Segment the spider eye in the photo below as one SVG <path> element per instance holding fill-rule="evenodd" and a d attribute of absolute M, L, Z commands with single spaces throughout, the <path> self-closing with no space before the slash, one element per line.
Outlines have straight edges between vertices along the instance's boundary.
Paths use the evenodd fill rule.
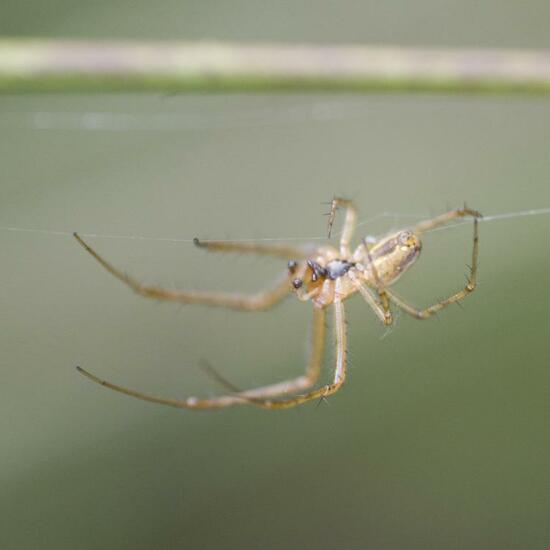
<path fill-rule="evenodd" d="M 297 261 L 293 260 L 290 260 L 287 265 L 290 273 L 294 273 L 296 270 L 298 264 Z"/>
<path fill-rule="evenodd" d="M 297 278 L 295 279 L 294 279 L 292 283 L 294 288 L 297 289 L 301 288 L 303 284 L 303 282 L 301 279 Z"/>

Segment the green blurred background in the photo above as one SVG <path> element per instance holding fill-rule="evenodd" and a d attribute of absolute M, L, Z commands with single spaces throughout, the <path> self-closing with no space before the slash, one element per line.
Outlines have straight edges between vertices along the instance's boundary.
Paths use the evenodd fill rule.
<path fill-rule="evenodd" d="M 549 217 L 541 216 L 481 224 L 480 289 L 463 304 L 423 323 L 402 316 L 389 334 L 358 297 L 348 303 L 351 374 L 346 388 L 328 402 L 275 413 L 246 407 L 213 412 L 178 411 L 126 398 L 89 383 L 73 370 L 77 363 L 110 380 L 163 395 L 215 394 L 221 390 L 196 365 L 205 357 L 241 387 L 281 380 L 301 372 L 308 335 L 309 306 L 290 299 L 271 313 L 251 314 L 151 302 L 135 296 L 93 262 L 70 237 L 0 230 L 0 369 L 0 515 L 1 549 L 52 548 L 197 548 L 542 549 L 550 546 L 549 341 Z M 320 237 L 326 232 L 323 201 L 340 194 L 356 199 L 363 221 L 387 210 L 400 215 L 363 225 L 363 233 L 376 234 L 410 222 L 409 213 L 429 216 L 465 202 L 487 215 L 550 206 L 550 101 L 538 97 L 401 95 L 104 95 L 0 96 L 1 164 L 0 225 L 105 234 L 217 238 Z M 6 1 L 2 8 L 0 35 L 85 38 L 216 39 L 452 46 L 550 47 L 550 5 L 542 0 L 518 3 L 458 1 L 328 2 L 144 2 Z M 120 267 L 144 280 L 187 288 L 255 290 L 270 282 L 285 267 L 275 260 L 202 253 L 187 243 L 97 239 L 92 244 Z M 424 306 L 462 286 L 470 253 L 471 227 L 465 226 L 427 236 L 421 261 L 397 286 L 411 301 Z"/>

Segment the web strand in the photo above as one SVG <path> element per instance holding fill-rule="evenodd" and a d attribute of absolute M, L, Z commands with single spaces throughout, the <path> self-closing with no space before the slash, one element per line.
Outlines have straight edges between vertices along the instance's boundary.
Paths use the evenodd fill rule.
<path fill-rule="evenodd" d="M 79 235 L 88 238 L 162 242 L 192 244 L 195 238 L 177 237 L 159 237 L 140 235 L 88 233 L 83 232 Z M 532 209 L 514 212 L 498 213 L 483 217 L 479 222 L 491 222 L 530 216 L 550 215 L 550 207 L 538 209 Z M 271 242 L 294 241 L 307 241 L 326 240 L 326 235 L 320 236 L 303 236 L 252 238 L 224 239 L 210 239 L 220 242 Z M 405 218 L 419 220 L 430 217 L 417 214 L 394 212 L 383 212 L 359 222 L 357 227 L 362 227 L 384 219 L 393 219 L 395 226 L 398 221 Z M 0 231 L 72 237 L 73 232 L 58 230 L 9 226 L 0 226 Z M 467 219 L 429 231 L 433 232 L 446 230 L 469 223 Z M 205 243 L 208 239 L 200 239 Z M 339 231 L 335 236 L 340 235 Z M 372 239 L 377 240 L 373 235 Z"/>
<path fill-rule="evenodd" d="M 490 222 L 529 216 L 533 216 L 546 215 L 550 214 L 550 208 L 543 208 L 539 209 L 533 209 L 516 212 L 495 214 L 493 215 L 485 216 L 478 221 L 480 222 Z M 468 220 L 460 220 L 460 221 L 436 228 L 427 232 L 435 232 L 450 229 L 462 225 L 470 223 Z"/>

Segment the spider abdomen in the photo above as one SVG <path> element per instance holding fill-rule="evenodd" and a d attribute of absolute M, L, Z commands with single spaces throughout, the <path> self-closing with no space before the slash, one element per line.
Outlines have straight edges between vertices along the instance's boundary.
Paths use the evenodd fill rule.
<path fill-rule="evenodd" d="M 377 277 L 383 284 L 389 285 L 395 282 L 417 260 L 421 250 L 421 243 L 419 237 L 409 230 L 405 230 L 395 234 L 391 235 L 380 241 L 368 252 L 363 248 L 359 247 L 354 255 L 354 259 L 358 259 L 364 267 L 363 277 L 375 285 Z"/>

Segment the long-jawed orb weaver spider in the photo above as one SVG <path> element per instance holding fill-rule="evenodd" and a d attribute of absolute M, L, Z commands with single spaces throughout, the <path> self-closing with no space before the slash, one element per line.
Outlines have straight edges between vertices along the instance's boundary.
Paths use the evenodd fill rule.
<path fill-rule="evenodd" d="M 204 242 L 194 239 L 195 245 L 210 251 L 243 252 L 274 256 L 288 260 L 288 269 L 283 280 L 272 288 L 253 295 L 243 295 L 230 293 L 177 290 L 145 285 L 120 271 L 104 259 L 75 232 L 74 237 L 105 269 L 140 295 L 156 299 L 192 304 L 203 304 L 248 311 L 269 309 L 293 291 L 301 302 L 311 301 L 313 305 L 312 342 L 305 373 L 297 378 L 245 391 L 240 390 L 214 373 L 217 378 L 231 391 L 227 394 L 211 398 L 189 397 L 185 399 L 174 399 L 157 397 L 129 389 L 101 379 L 79 367 L 78 371 L 92 381 L 111 389 L 143 400 L 180 408 L 199 409 L 220 408 L 235 405 L 249 404 L 268 409 L 290 408 L 314 399 L 330 396 L 341 388 L 346 378 L 346 326 L 344 300 L 358 292 L 385 325 L 391 325 L 393 321 L 390 305 L 393 304 L 416 319 L 425 319 L 449 305 L 460 301 L 475 289 L 478 252 L 478 220 L 481 214 L 466 207 L 451 211 L 385 237 L 370 247 L 365 238 L 353 252 L 350 247 L 357 220 L 356 207 L 350 200 L 333 198 L 329 218 L 329 235 L 338 207 L 345 207 L 345 218 L 338 249 L 328 246 L 303 248 L 283 245 L 210 241 Z M 465 287 L 448 297 L 424 309 L 415 308 L 389 289 L 418 258 L 421 250 L 420 234 L 456 219 L 469 216 L 473 217 L 473 242 L 470 272 Z M 329 306 L 333 307 L 336 343 L 336 353 L 333 379 L 331 383 L 312 389 L 320 374 L 324 346 L 326 311 Z"/>

